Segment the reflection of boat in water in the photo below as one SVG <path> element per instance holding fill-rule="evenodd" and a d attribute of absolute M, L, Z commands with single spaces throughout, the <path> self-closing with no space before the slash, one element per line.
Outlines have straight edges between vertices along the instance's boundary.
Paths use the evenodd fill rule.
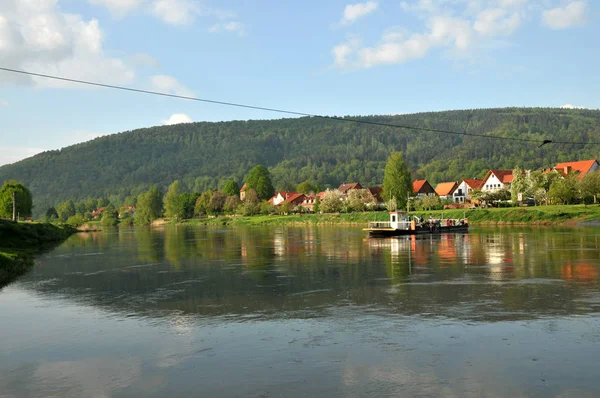
<path fill-rule="evenodd" d="M 390 213 L 390 222 L 369 222 L 368 227 L 363 230 L 368 231 L 370 237 L 380 237 L 404 235 L 433 234 L 455 232 L 464 232 L 468 231 L 468 218 L 458 219 L 435 219 L 431 217 L 427 220 L 413 216 L 412 217 L 406 212 L 395 211 Z"/>

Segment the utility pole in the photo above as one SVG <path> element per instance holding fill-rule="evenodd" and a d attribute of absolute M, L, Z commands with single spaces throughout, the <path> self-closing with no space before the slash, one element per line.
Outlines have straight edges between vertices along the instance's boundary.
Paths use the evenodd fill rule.
<path fill-rule="evenodd" d="M 15 221 L 16 221 L 16 191 L 13 191 L 12 195 L 13 203 L 13 213 L 12 220 Z"/>

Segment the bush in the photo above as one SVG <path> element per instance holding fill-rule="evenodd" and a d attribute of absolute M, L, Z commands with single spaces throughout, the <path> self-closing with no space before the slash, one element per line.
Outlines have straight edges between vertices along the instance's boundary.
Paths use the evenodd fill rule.
<path fill-rule="evenodd" d="M 76 227 L 81 225 L 87 221 L 80 215 L 75 215 L 70 217 L 66 220 L 66 224 Z"/>

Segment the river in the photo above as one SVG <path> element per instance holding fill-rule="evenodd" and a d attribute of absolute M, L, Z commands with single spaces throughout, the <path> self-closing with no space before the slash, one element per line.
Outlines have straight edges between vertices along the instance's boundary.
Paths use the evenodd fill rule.
<path fill-rule="evenodd" d="M 600 229 L 587 228 L 472 228 L 469 233 L 394 239 L 367 239 L 359 227 L 267 227 L 221 228 L 172 226 L 160 229 L 130 228 L 75 235 L 53 251 L 39 256 L 32 271 L 0 291 L 0 398 L 9 397 L 329 397 L 434 396 L 457 397 L 600 397 L 598 362 L 600 357 Z"/>

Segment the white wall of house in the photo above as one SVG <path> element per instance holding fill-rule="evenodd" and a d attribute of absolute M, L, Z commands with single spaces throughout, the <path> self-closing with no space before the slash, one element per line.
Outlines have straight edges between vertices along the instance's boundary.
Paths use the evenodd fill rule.
<path fill-rule="evenodd" d="M 280 194 L 282 193 L 277 193 L 277 194 L 273 201 L 273 205 L 276 206 L 282 203 L 286 199 Z"/>
<path fill-rule="evenodd" d="M 464 181 L 462 181 L 454 192 L 453 194 L 455 203 L 463 203 L 469 200 L 470 200 L 470 193 L 473 189 Z"/>
<path fill-rule="evenodd" d="M 507 185 L 503 183 L 496 177 L 496 175 L 492 173 L 489 177 L 484 183 L 482 187 L 482 191 L 489 192 L 497 191 L 498 190 L 503 188 Z"/>

